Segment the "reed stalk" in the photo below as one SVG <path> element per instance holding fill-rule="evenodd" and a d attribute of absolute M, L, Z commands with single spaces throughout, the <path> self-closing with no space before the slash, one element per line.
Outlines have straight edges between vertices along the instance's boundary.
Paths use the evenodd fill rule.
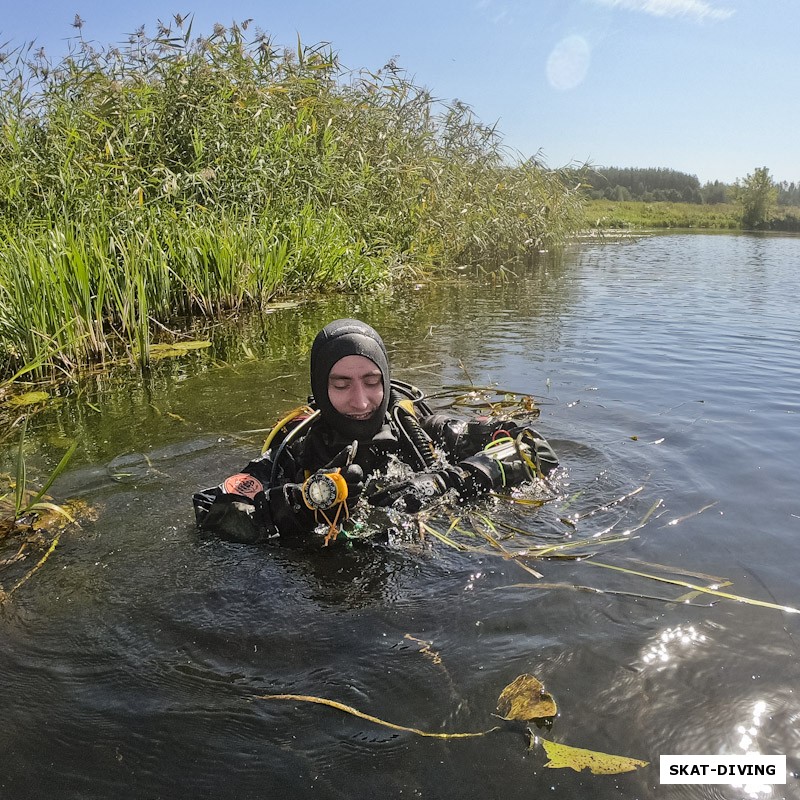
<path fill-rule="evenodd" d="M 463 103 L 441 104 L 392 63 L 377 72 L 344 70 L 328 45 L 277 48 L 268 36 L 241 23 L 197 37 L 189 21 L 178 18 L 173 26 L 160 25 L 154 36 L 138 30 L 123 46 L 99 46 L 77 35 L 67 56 L 56 62 L 29 46 L 0 55 L 0 378 L 36 363 L 38 371 L 103 361 L 120 343 L 144 365 L 156 327 L 192 314 L 207 315 L 258 307 L 278 295 L 296 291 L 359 290 L 401 278 L 409 271 L 444 269 L 468 263 L 495 264 L 526 257 L 561 242 L 581 225 L 579 192 L 564 175 L 508 151 L 495 128 L 483 125 Z"/>

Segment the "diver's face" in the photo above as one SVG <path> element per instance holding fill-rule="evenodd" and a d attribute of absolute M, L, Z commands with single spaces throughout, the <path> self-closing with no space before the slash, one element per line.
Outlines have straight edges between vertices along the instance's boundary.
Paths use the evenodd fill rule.
<path fill-rule="evenodd" d="M 328 396 L 335 410 L 341 414 L 355 420 L 366 420 L 372 417 L 383 401 L 383 376 L 376 364 L 364 356 L 352 355 L 344 357 L 335 363 L 328 376 Z"/>

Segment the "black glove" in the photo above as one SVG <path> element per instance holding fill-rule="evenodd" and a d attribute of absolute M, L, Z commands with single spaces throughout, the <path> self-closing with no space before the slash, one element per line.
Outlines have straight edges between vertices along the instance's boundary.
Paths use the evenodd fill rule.
<path fill-rule="evenodd" d="M 454 488 L 459 489 L 465 477 L 458 469 L 448 469 L 422 473 L 383 489 L 377 492 L 369 498 L 370 504 L 382 507 L 392 507 L 398 510 L 410 513 L 415 513 L 435 499 L 445 494 L 449 489 Z"/>
<path fill-rule="evenodd" d="M 323 473 L 329 473 L 334 471 L 338 468 L 347 485 L 348 490 L 347 501 L 355 503 L 362 492 L 364 487 L 364 477 L 362 468 L 358 464 L 352 463 L 357 451 L 358 441 L 353 441 L 349 446 L 345 448 L 325 466 L 317 471 Z"/>
<path fill-rule="evenodd" d="M 269 509 L 268 501 L 261 482 L 246 473 L 239 473 L 228 478 L 219 486 L 195 494 L 193 498 L 197 524 L 201 529 L 214 529 L 224 537 L 239 542 L 254 542 L 276 533 Z"/>

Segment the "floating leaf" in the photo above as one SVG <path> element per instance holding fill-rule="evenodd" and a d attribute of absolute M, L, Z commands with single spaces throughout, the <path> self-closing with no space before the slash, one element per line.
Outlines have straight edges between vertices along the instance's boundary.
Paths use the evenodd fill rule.
<path fill-rule="evenodd" d="M 539 737 L 550 760 L 544 766 L 555 769 L 562 768 L 569 768 L 579 772 L 588 768 L 593 774 L 600 775 L 616 774 L 632 771 L 648 765 L 650 762 L 588 750 L 557 743 Z"/>
<path fill-rule="evenodd" d="M 198 340 L 192 341 L 178 342 L 170 344 L 164 343 L 154 344 L 150 346 L 150 357 L 154 359 L 179 356 L 183 355 L 194 350 L 203 349 L 207 348 L 211 346 L 211 342 L 207 340 Z"/>
<path fill-rule="evenodd" d="M 66 507 L 56 504 L 48 502 L 37 502 L 30 505 L 26 508 L 26 511 L 31 512 L 48 512 L 62 517 L 69 521 L 70 523 L 77 524 L 75 519 Z"/>
<path fill-rule="evenodd" d="M 554 717 L 557 713 L 557 706 L 551 695 L 545 692 L 543 684 L 533 676 L 526 673 L 517 677 L 512 683 L 505 687 L 498 699 L 497 708 L 502 719 L 511 720 L 529 721 Z"/>
<path fill-rule="evenodd" d="M 50 395 L 46 392 L 42 391 L 33 391 L 10 397 L 7 401 L 9 405 L 21 407 L 24 406 L 28 406 L 43 402 L 49 399 Z"/>
<path fill-rule="evenodd" d="M 284 301 L 268 303 L 264 307 L 265 311 L 270 312 L 275 311 L 273 310 L 289 309 L 297 307 L 303 303 L 303 300 L 297 300 L 293 301 Z"/>

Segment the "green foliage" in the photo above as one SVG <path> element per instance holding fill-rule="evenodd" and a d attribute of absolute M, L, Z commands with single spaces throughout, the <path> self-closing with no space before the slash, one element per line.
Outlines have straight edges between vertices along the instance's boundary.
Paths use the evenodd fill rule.
<path fill-rule="evenodd" d="M 707 182 L 701 191 L 702 199 L 704 203 L 711 204 L 724 204 L 729 202 L 731 195 L 732 186 L 716 180 L 713 182 Z"/>
<path fill-rule="evenodd" d="M 744 179 L 735 183 L 735 197 L 741 207 L 741 217 L 743 227 L 752 229 L 768 228 L 771 217 L 778 198 L 778 188 L 773 181 L 766 166 L 756 169 Z"/>
<path fill-rule="evenodd" d="M 585 207 L 585 220 L 587 228 L 607 229 L 650 228 L 671 228 L 738 229 L 740 225 L 738 207 L 732 204 L 708 205 L 662 202 L 653 203 L 637 202 L 616 202 L 604 200 L 588 201 Z"/>
<path fill-rule="evenodd" d="M 591 200 L 638 201 L 649 203 L 682 203 L 719 205 L 736 202 L 737 184 L 727 184 L 718 180 L 708 181 L 701 187 L 696 176 L 668 169 L 658 168 L 612 168 L 589 168 L 581 172 L 573 172 L 583 183 L 584 191 Z M 785 181 L 777 185 L 777 202 L 779 206 L 800 206 L 800 186 Z"/>
<path fill-rule="evenodd" d="M 665 168 L 593 168 L 585 171 L 582 177 L 585 189 L 592 200 L 605 199 L 619 201 L 633 200 L 651 202 L 701 202 L 701 192 L 699 182 L 696 176 Z"/>
<path fill-rule="evenodd" d="M 43 512 L 54 512 L 70 518 L 69 514 L 60 507 L 46 501 L 46 493 L 56 479 L 64 470 L 77 448 L 77 442 L 73 441 L 59 463 L 40 488 L 34 489 L 29 485 L 25 455 L 27 424 L 27 416 L 22 421 L 20 437 L 16 452 L 16 462 L 15 475 L 13 479 L 9 476 L 0 476 L 0 484 L 8 483 L 0 488 L 0 539 L 17 528 L 21 518 Z"/>
<path fill-rule="evenodd" d="M 262 31 L 249 38 L 247 22 L 197 37 L 186 20 L 176 17 L 176 30 L 161 25 L 153 38 L 140 29 L 121 47 L 97 47 L 78 36 L 69 55 L 56 65 L 28 46 L 0 58 L 0 375 L 10 375 L 28 365 L 72 370 L 87 361 L 106 359 L 119 341 L 146 364 L 151 335 L 158 325 L 187 314 L 213 314 L 262 305 L 278 294 L 299 290 L 353 290 L 384 282 L 414 270 L 514 259 L 561 242 L 580 225 L 580 197 L 566 176 L 507 152 L 495 129 L 482 125 L 463 103 L 440 104 L 391 63 L 379 72 L 344 72 L 328 45 L 278 49 Z"/>
<path fill-rule="evenodd" d="M 778 193 L 778 205 L 783 206 L 800 206 L 800 185 L 794 182 L 783 181 L 777 185 Z"/>
<path fill-rule="evenodd" d="M 669 203 L 665 202 L 649 203 L 635 201 L 621 202 L 606 200 L 590 200 L 585 203 L 585 229 L 600 229 L 685 228 L 727 230 L 739 230 L 742 226 L 741 206 L 731 203 L 707 204 Z M 800 231 L 800 207 L 779 207 L 772 212 L 767 226 L 770 231 Z"/>

